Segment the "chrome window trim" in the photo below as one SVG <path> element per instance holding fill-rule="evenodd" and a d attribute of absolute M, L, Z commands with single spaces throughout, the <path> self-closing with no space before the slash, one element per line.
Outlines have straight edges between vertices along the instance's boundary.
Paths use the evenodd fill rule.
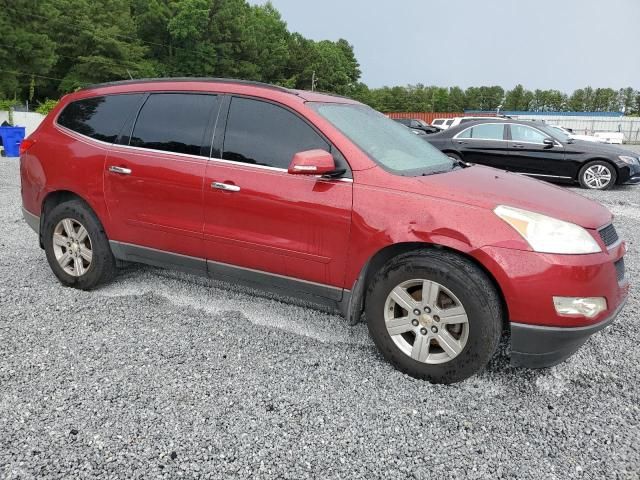
<path fill-rule="evenodd" d="M 130 149 L 141 153 L 152 154 L 158 153 L 166 155 L 176 156 L 203 161 L 214 161 L 234 165 L 279 172 L 288 172 L 288 169 L 239 162 L 212 157 L 174 152 L 147 148 L 106 142 L 92 138 L 80 133 L 76 132 L 56 123 L 55 127 L 67 134 L 80 141 L 85 141 L 94 142 L 104 146 L 110 149 Z M 350 183 L 354 183 L 352 178 L 331 178 L 319 176 L 314 177 L 324 180 L 338 181 Z"/>
<path fill-rule="evenodd" d="M 211 161 L 237 166 L 241 166 L 251 168 L 261 169 L 271 171 L 283 173 L 288 173 L 288 169 L 277 167 L 273 167 L 261 165 L 252 164 L 248 163 L 229 160 L 213 157 L 207 159 Z M 354 183 L 352 178 L 335 178 L 325 177 L 321 175 L 315 175 L 314 177 L 322 180 L 333 181 L 338 181 L 350 183 Z"/>
<path fill-rule="evenodd" d="M 507 124 L 504 122 L 489 122 L 485 123 L 473 125 L 463 130 L 454 136 L 453 139 L 468 140 L 479 140 L 492 141 L 496 141 L 509 142 L 503 138 L 501 139 L 481 138 L 468 138 L 470 137 L 463 138 L 459 138 L 460 135 L 473 128 L 480 125 L 501 125 L 503 126 Z M 504 138 L 504 129 L 503 131 L 503 136 Z"/>

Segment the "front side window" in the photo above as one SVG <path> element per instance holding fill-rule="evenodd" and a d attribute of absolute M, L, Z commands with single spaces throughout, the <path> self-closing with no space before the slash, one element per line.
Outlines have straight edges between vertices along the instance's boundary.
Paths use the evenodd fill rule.
<path fill-rule="evenodd" d="M 456 136 L 456 138 L 487 140 L 503 140 L 504 136 L 504 124 L 478 124 L 465 130 Z"/>
<path fill-rule="evenodd" d="M 118 94 L 89 98 L 72 102 L 64 108 L 57 120 L 58 124 L 73 131 L 100 141 L 112 143 L 116 140 L 126 120 L 134 114 L 143 96 L 142 94 Z"/>
<path fill-rule="evenodd" d="M 544 140 L 547 136 L 538 130 L 528 126 L 515 124 L 510 124 L 511 132 L 511 137 L 513 141 L 520 142 L 537 143 L 542 144 Z"/>
<path fill-rule="evenodd" d="M 389 119 L 380 113 L 364 105 L 328 103 L 307 103 L 310 107 L 314 109 L 352 141 L 375 162 L 387 170 L 401 175 L 412 176 L 451 170 L 454 164 L 447 156 L 408 129 Z"/>
<path fill-rule="evenodd" d="M 223 148 L 223 159 L 250 164 L 287 169 L 295 153 L 308 150 L 319 149 L 331 152 L 331 146 L 308 124 L 295 114 L 284 108 L 267 102 L 247 98 L 233 97 L 229 110 Z"/>
<path fill-rule="evenodd" d="M 131 136 L 130 145 L 140 147 L 176 153 L 208 156 L 209 152 L 206 146 L 210 145 L 210 139 L 205 139 L 205 133 L 213 110 L 218 104 L 218 96 L 208 94 L 158 93 L 150 95 L 139 114 Z"/>
<path fill-rule="evenodd" d="M 444 120 L 434 120 L 433 123 L 433 125 L 439 125 L 443 124 Z"/>

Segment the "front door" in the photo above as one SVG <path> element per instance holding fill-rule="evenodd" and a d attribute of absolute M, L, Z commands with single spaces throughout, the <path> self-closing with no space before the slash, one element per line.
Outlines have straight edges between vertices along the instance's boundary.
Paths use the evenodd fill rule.
<path fill-rule="evenodd" d="M 575 177 L 571 163 L 564 161 L 565 155 L 563 146 L 543 132 L 533 127 L 519 124 L 509 124 L 510 134 L 509 149 L 510 161 L 514 166 L 513 171 L 541 179 L 554 180 L 569 180 Z M 545 139 L 550 139 L 554 141 L 553 146 L 544 144 Z"/>
<path fill-rule="evenodd" d="M 205 212 L 204 238 L 206 255 L 212 275 L 241 274 L 251 281 L 286 283 L 294 289 L 336 299 L 341 299 L 351 220 L 352 198 L 352 183 L 346 163 L 332 145 L 299 115 L 284 107 L 270 102 L 233 96 L 229 99 L 227 116 L 224 106 L 220 117 L 227 120 L 223 137 L 216 128 L 216 146 L 214 150 L 220 158 L 212 158 L 206 169 L 204 198 Z M 311 149 L 322 149 L 332 152 L 340 167 L 346 168 L 346 175 L 333 179 L 286 173 L 294 153 Z"/>
<path fill-rule="evenodd" d="M 107 157 L 105 164 L 104 183 L 105 197 L 112 225 L 111 239 L 129 246 L 133 245 L 164 252 L 176 253 L 191 257 L 204 257 L 202 233 L 204 220 L 202 199 L 203 181 L 210 150 L 212 131 L 211 120 L 219 105 L 219 97 L 215 95 L 179 93 L 156 93 L 149 96 L 139 113 L 127 145 L 114 145 Z M 137 255 L 145 250 L 137 249 Z"/>

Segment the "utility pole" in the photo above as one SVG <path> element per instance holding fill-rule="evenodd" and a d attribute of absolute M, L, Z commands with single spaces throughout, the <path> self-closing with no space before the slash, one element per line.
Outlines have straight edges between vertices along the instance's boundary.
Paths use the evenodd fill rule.
<path fill-rule="evenodd" d="M 311 91 L 315 91 L 316 85 L 316 80 L 317 82 L 315 71 L 315 69 L 312 73 L 312 78 Z"/>

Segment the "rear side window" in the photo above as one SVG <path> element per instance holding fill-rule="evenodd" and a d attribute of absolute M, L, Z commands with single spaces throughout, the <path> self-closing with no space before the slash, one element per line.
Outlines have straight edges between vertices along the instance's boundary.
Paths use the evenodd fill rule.
<path fill-rule="evenodd" d="M 204 94 L 163 93 L 150 95 L 144 104 L 138 116 L 131 136 L 130 145 L 133 146 L 176 153 L 208 156 L 211 139 L 206 139 L 205 135 L 214 108 L 218 106 L 219 100 L 216 95 Z"/>
<path fill-rule="evenodd" d="M 331 152 L 331 146 L 310 126 L 296 115 L 282 107 L 266 102 L 243 98 L 233 97 L 229 110 L 223 150 L 223 159 L 251 164 L 280 168 L 288 168 L 294 154 L 298 152 L 314 149 L 321 149 Z"/>
<path fill-rule="evenodd" d="M 478 139 L 487 140 L 503 140 L 504 132 L 504 124 L 478 124 L 460 133 L 456 138 Z"/>
<path fill-rule="evenodd" d="M 444 120 L 434 120 L 432 124 L 435 125 L 440 125 L 444 123 Z"/>
<path fill-rule="evenodd" d="M 127 119 L 134 114 L 143 96 L 142 94 L 121 94 L 96 97 L 75 101 L 66 106 L 58 118 L 57 123 L 64 127 L 97 140 L 113 143 L 116 139 Z"/>

